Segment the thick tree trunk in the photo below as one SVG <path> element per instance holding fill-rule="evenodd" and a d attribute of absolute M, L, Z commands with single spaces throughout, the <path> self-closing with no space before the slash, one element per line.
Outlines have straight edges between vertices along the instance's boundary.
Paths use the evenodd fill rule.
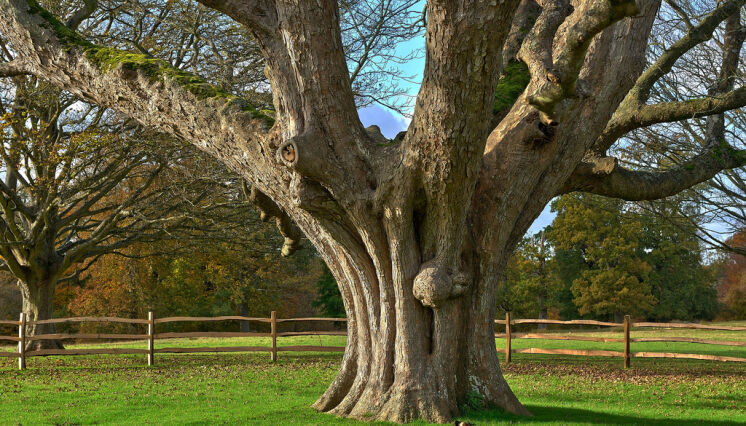
<path fill-rule="evenodd" d="M 21 290 L 23 305 L 23 311 L 27 316 L 29 322 L 32 322 L 51 319 L 54 317 L 54 298 L 57 279 L 52 279 L 29 283 L 24 283 L 19 281 L 18 285 Z M 45 349 L 65 349 L 60 340 L 32 340 L 27 344 L 26 351 Z M 40 325 L 32 324 L 28 324 L 26 331 L 26 336 L 35 336 L 45 334 L 56 334 L 56 328 L 54 324 L 44 324 Z"/>
<path fill-rule="evenodd" d="M 345 238 L 327 239 L 323 232 L 306 232 L 320 250 L 335 276 L 340 287 L 348 317 L 348 343 L 338 376 L 324 394 L 314 405 L 317 410 L 364 420 L 380 420 L 407 422 L 420 418 L 436 422 L 449 422 L 456 416 L 467 401 L 482 401 L 484 407 L 499 407 L 516 414 L 530 414 L 519 402 L 504 379 L 500 369 L 494 340 L 495 286 L 492 278 L 474 274 L 463 294 L 437 301 L 432 308 L 420 301 L 415 288 L 422 275 L 420 257 L 414 226 L 403 226 L 402 217 L 394 215 L 381 224 L 386 232 L 372 224 L 366 227 L 366 249 L 359 245 L 346 243 Z M 476 260 L 473 252 L 461 257 Z"/>
<path fill-rule="evenodd" d="M 467 296 L 435 310 L 423 308 L 413 312 L 399 312 L 392 327 L 396 329 L 397 335 L 394 339 L 384 340 L 350 331 L 345 356 L 338 376 L 326 392 L 314 405 L 316 409 L 363 420 L 383 419 L 398 422 L 407 422 L 420 418 L 437 422 L 447 422 L 457 416 L 468 399 L 481 401 L 484 407 L 498 407 L 517 414 L 530 414 L 518 401 L 501 374 L 495 344 L 492 320 L 483 321 L 495 312 L 484 312 Z M 413 307 L 416 300 L 409 300 Z M 393 316 L 382 311 L 381 315 Z"/>

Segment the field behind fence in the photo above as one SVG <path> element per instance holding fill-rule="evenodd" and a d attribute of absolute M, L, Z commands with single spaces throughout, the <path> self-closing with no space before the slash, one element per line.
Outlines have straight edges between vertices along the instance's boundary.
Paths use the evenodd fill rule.
<path fill-rule="evenodd" d="M 0 347 L 0 357 L 18 358 L 19 369 L 26 369 L 26 359 L 30 357 L 56 355 L 139 354 L 146 356 L 148 365 L 154 365 L 156 353 L 243 352 L 268 352 L 274 362 L 278 359 L 278 352 L 343 352 L 344 346 L 308 345 L 278 346 L 278 338 L 294 336 L 346 336 L 346 331 L 298 331 L 278 332 L 278 325 L 302 322 L 327 322 L 346 323 L 346 318 L 278 318 L 273 310 L 269 318 L 234 316 L 204 317 L 175 317 L 157 318 L 151 311 L 146 319 L 135 319 L 111 317 L 86 317 L 64 318 L 31 322 L 22 313 L 19 321 L 0 321 L 0 325 L 17 326 L 18 336 L 0 336 L 0 341 L 18 342 L 17 351 L 2 352 L 5 348 Z M 669 323 L 633 322 L 627 315 L 622 323 L 587 320 L 566 321 L 539 319 L 511 319 L 507 313 L 506 320 L 495 320 L 497 332 L 502 325 L 505 329 L 505 333 L 496 333 L 494 337 L 504 339 L 505 347 L 496 349 L 505 355 L 505 362 L 510 364 L 513 354 L 540 354 L 622 358 L 625 367 L 630 367 L 631 358 L 667 358 L 694 359 L 727 362 L 746 362 L 746 358 L 698 353 L 631 351 L 632 343 L 641 342 L 668 342 L 737 347 L 746 347 L 746 341 L 680 336 L 652 336 L 632 337 L 632 330 L 661 329 L 680 330 L 684 329 L 721 332 L 746 331 L 746 327 L 684 323 Z M 148 327 L 145 334 L 78 333 L 61 333 L 26 336 L 26 324 L 58 324 L 88 322 L 135 324 Z M 181 332 L 158 332 L 159 325 L 184 322 L 213 323 L 220 321 L 246 321 L 267 324 L 271 327 L 269 332 L 235 332 L 213 331 Z M 68 340 L 144 341 L 144 348 L 98 348 L 25 350 L 28 342 L 42 340 Z M 259 337 L 270 338 L 271 346 L 205 346 L 191 347 L 173 346 L 156 347 L 156 342 L 180 338 L 231 338 L 236 337 Z M 515 349 L 511 346 L 515 339 L 536 339 L 554 341 L 569 341 L 618 343 L 622 350 L 540 348 L 532 347 Z M 607 329 L 622 330 L 622 338 L 591 336 L 576 332 L 564 333 L 532 332 L 515 332 L 515 328 L 540 324 L 559 326 L 590 326 Z"/>

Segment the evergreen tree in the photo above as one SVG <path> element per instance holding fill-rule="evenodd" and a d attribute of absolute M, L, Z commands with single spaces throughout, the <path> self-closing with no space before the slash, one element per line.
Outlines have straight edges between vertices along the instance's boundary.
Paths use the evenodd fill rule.
<path fill-rule="evenodd" d="M 549 235 L 557 251 L 557 268 L 560 279 L 564 285 L 557 299 L 567 301 L 568 286 L 579 314 L 620 320 L 623 314 L 646 317 L 657 321 L 711 319 L 717 312 L 716 292 L 713 285 L 714 278 L 703 263 L 701 251 L 694 228 L 683 226 L 687 223 L 682 217 L 653 215 L 633 204 L 585 194 L 569 194 L 552 203 L 557 215 Z M 566 304 L 558 303 L 566 313 L 573 314 Z M 684 211 L 686 206 L 676 205 L 676 211 Z"/>
<path fill-rule="evenodd" d="M 320 308 L 324 316 L 340 318 L 345 316 L 345 311 L 341 295 L 337 284 L 330 270 L 325 265 L 321 276 L 316 283 L 318 296 L 312 306 Z"/>

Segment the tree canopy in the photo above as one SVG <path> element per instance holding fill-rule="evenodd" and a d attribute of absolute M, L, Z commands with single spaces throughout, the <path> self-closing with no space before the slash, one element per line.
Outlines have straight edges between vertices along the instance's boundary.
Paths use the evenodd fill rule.
<path fill-rule="evenodd" d="M 548 233 L 556 251 L 568 253 L 559 261 L 570 263 L 565 269 L 570 270 L 574 262 L 581 261 L 580 266 L 565 280 L 572 279 L 570 289 L 579 314 L 619 320 L 626 314 L 658 321 L 712 319 L 718 312 L 714 276 L 703 263 L 702 252 L 694 228 L 683 226 L 689 221 L 679 217 L 679 227 L 667 220 L 639 209 L 634 204 L 593 196 L 576 194 L 561 197 L 551 205 L 558 214 Z M 574 260 L 572 252 L 579 256 Z"/>

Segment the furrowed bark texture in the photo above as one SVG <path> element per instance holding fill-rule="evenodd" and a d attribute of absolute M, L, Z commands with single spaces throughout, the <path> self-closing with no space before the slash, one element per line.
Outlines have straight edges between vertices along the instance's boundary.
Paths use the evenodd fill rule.
<path fill-rule="evenodd" d="M 25 0 L 0 1 L 0 30 L 12 41 L 24 68 L 91 101 L 120 110 L 143 123 L 178 136 L 216 156 L 252 184 L 252 195 L 267 218 L 275 217 L 289 244 L 296 240 L 290 218 L 318 249 L 338 282 L 348 316 L 348 342 L 338 376 L 313 407 L 321 411 L 360 419 L 405 422 L 419 418 L 439 422 L 450 421 L 478 393 L 486 406 L 496 406 L 513 413 L 528 414 L 501 375 L 494 339 L 495 293 L 509 255 L 535 218 L 597 148 L 598 141 L 620 104 L 644 70 L 647 39 L 661 1 L 524 1 L 519 13 L 522 27 L 510 29 L 519 1 L 428 1 L 426 41 L 427 61 L 412 123 L 400 144 L 387 142 L 374 126 L 364 129 L 357 117 L 341 44 L 336 1 L 324 0 L 314 2 L 203 0 L 204 4 L 228 14 L 251 30 L 265 57 L 276 109 L 274 126 L 264 116 L 205 84 L 198 88 L 184 84 L 166 64 L 147 58 L 127 56 L 84 43 L 29 7 Z M 526 62 L 531 81 L 496 127 L 492 128 L 494 100 L 503 56 Z"/>

